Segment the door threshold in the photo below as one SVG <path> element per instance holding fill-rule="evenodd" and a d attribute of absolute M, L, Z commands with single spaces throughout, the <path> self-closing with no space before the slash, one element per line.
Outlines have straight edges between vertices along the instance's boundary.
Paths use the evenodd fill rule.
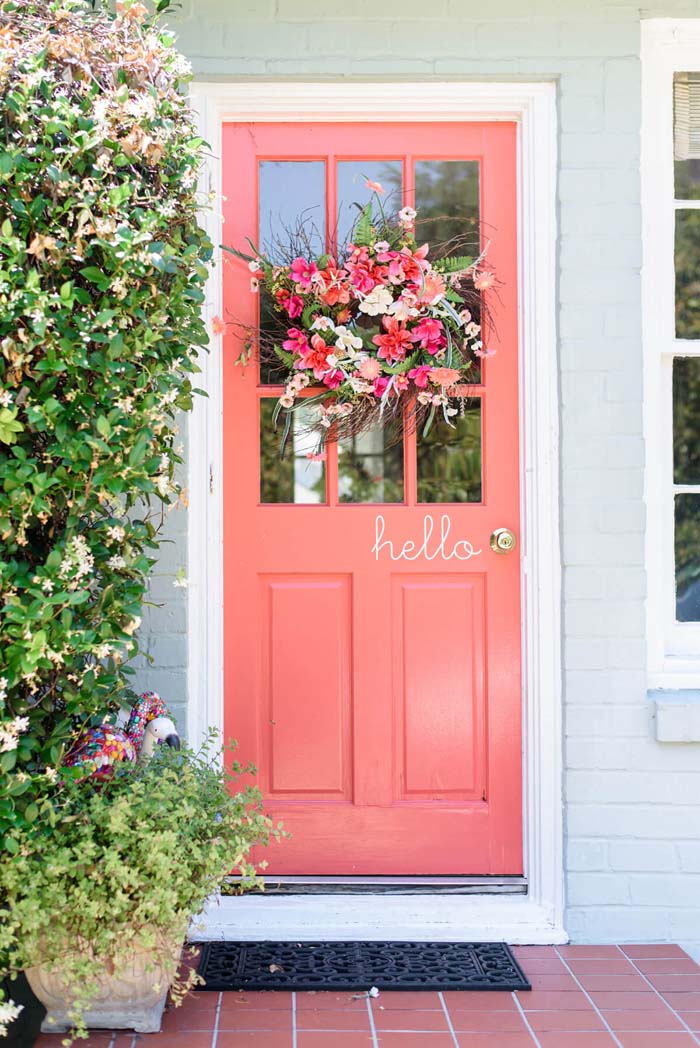
<path fill-rule="evenodd" d="M 289 876 L 276 878 L 272 877 L 264 878 L 265 883 L 264 894 L 269 895 L 357 895 L 361 894 L 378 895 L 526 895 L 528 890 L 527 879 L 521 876 L 501 877 L 476 876 L 470 877 L 340 877 Z M 226 881 L 230 892 L 238 894 L 239 878 L 230 877 Z M 257 894 L 257 889 L 252 889 L 252 894 Z"/>

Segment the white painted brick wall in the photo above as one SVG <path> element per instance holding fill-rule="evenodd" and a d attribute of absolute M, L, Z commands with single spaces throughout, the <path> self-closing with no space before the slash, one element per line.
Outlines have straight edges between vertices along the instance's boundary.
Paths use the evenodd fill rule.
<path fill-rule="evenodd" d="M 565 643 L 564 668 L 568 930 L 577 941 L 700 939 L 700 746 L 659 745 L 649 730 L 642 603 L 645 594 L 640 285 L 639 129 L 640 121 L 639 7 L 624 0 L 465 0 L 257 0 L 185 0 L 176 24 L 182 47 L 199 74 L 211 77 L 302 77 L 556 79 L 559 86 L 560 151 L 559 212 L 561 233 L 559 298 Z M 183 512 L 167 521 L 175 545 L 164 546 L 151 594 L 161 606 L 148 612 L 141 636 L 158 665 L 141 670 L 140 680 L 161 691 L 183 713 L 185 701 L 185 591 L 172 588 L 173 577 L 185 561 L 185 516 Z M 700 17 L 700 0 L 654 0 L 643 15 Z"/>

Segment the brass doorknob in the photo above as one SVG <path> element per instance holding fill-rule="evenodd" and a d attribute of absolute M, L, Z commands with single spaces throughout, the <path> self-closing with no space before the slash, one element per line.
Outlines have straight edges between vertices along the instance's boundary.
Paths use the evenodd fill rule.
<path fill-rule="evenodd" d="M 496 553 L 503 554 L 511 552 L 516 546 L 517 542 L 515 534 L 509 528 L 498 528 L 492 534 L 490 540 L 491 549 Z"/>

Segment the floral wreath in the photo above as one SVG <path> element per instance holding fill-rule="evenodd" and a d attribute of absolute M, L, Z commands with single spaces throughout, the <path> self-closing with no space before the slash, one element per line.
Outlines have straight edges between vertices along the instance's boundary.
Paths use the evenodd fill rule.
<path fill-rule="evenodd" d="M 294 414 L 301 407 L 317 406 L 315 420 L 305 425 L 319 436 L 319 452 L 328 440 L 356 434 L 390 418 L 420 422 L 426 435 L 439 412 L 449 426 L 460 409 L 453 404 L 469 394 L 463 386 L 472 381 L 476 359 L 494 355 L 483 347 L 480 319 L 484 311 L 481 293 L 496 285 L 494 273 L 482 267 L 484 254 L 429 258 L 429 244 L 418 245 L 415 236 L 416 210 L 407 206 L 388 218 L 381 202 L 382 186 L 368 180 L 365 185 L 373 191 L 373 199 L 360 210 L 347 244 L 337 258 L 329 254 L 299 253 L 299 237 L 290 236 L 287 264 L 275 264 L 249 240 L 253 255 L 230 248 L 226 249 L 249 264 L 253 292 L 263 286 L 271 298 L 273 328 L 244 329 L 244 349 L 239 361 L 246 364 L 256 350 L 262 363 L 283 365 L 285 392 L 279 397 L 273 419 L 284 418 L 283 452 Z M 218 317 L 213 330 L 222 334 L 225 325 Z M 378 215 L 374 214 L 373 200 L 378 201 Z"/>

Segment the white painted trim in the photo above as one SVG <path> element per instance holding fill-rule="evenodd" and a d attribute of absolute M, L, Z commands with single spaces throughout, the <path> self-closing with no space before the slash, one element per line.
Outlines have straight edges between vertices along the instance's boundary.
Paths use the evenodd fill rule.
<path fill-rule="evenodd" d="M 561 569 L 559 536 L 558 391 L 556 325 L 556 222 L 557 124 L 554 83 L 393 83 L 389 92 L 386 84 L 270 82 L 266 83 L 197 83 L 191 93 L 201 121 L 202 134 L 213 147 L 208 177 L 215 192 L 220 186 L 221 125 L 224 121 L 461 120 L 516 120 L 519 126 L 518 145 L 522 476 L 524 724 L 524 789 L 525 866 L 529 895 L 502 899 L 479 897 L 403 896 L 390 900 L 385 896 L 246 897 L 215 902 L 206 910 L 205 929 L 194 929 L 194 935 L 298 938 L 303 928 L 304 936 L 387 938 L 502 938 L 515 942 L 563 942 L 563 888 L 561 676 Z M 221 590 L 222 539 L 220 346 L 214 342 L 202 378 L 210 399 L 199 403 L 191 421 L 189 457 L 190 479 L 189 597 L 190 735 L 194 738 L 222 720 L 222 613 Z M 211 281 L 208 315 L 220 312 L 220 269 Z M 215 242 L 219 241 L 220 225 L 212 213 L 206 219 Z M 212 492 L 207 485 L 210 469 L 214 479 Z"/>
<path fill-rule="evenodd" d="M 646 611 L 649 688 L 696 687 L 700 663 L 700 624 L 675 623 L 675 580 L 673 532 L 672 364 L 674 355 L 700 352 L 700 344 L 675 340 L 674 309 L 674 197 L 672 84 L 674 71 L 700 70 L 700 19 L 644 19 L 641 39 L 642 85 L 641 192 L 643 249 L 642 282 L 644 366 L 644 401 L 647 602 Z"/>

